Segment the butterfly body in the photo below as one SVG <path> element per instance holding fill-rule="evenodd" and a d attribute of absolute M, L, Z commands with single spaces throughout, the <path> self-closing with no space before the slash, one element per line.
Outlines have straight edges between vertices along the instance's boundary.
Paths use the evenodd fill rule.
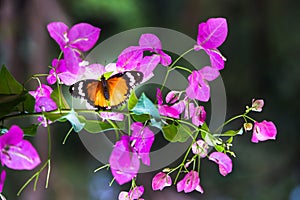
<path fill-rule="evenodd" d="M 107 79 L 103 77 L 99 80 L 94 79 L 90 79 L 82 80 L 72 85 L 69 90 L 72 96 L 75 97 L 85 99 L 91 105 L 98 109 L 106 110 L 123 104 L 128 98 L 132 89 L 137 85 L 143 80 L 143 73 L 136 71 L 126 71 L 128 72 L 119 73 L 112 76 Z"/>

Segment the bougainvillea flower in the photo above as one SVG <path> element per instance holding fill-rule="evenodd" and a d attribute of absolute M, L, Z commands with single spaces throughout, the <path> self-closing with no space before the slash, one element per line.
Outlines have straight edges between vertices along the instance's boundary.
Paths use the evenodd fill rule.
<path fill-rule="evenodd" d="M 22 130 L 18 126 L 14 125 L 4 134 L 5 135 L 0 136 L 0 150 L 1 148 L 0 154 L 1 164 L 6 166 L 9 168 L 16 170 L 31 170 L 35 168 L 35 167 L 41 163 L 40 158 L 36 150 L 31 144 L 29 141 L 23 139 L 24 134 Z"/>
<path fill-rule="evenodd" d="M 209 100 L 210 96 L 210 88 L 208 84 L 208 81 L 212 81 L 218 77 L 219 76 L 219 72 L 217 69 L 207 66 L 197 71 L 193 71 L 191 75 L 188 76 L 189 85 L 186 90 L 186 95 L 191 99 L 197 99 L 201 101 L 206 102 Z"/>
<path fill-rule="evenodd" d="M 36 112 L 43 112 L 55 110 L 57 109 L 57 106 L 55 102 L 51 98 L 47 97 L 41 97 L 37 99 L 35 103 L 35 107 L 34 107 Z"/>
<path fill-rule="evenodd" d="M 139 64 L 136 69 L 138 71 L 144 72 L 143 73 L 143 82 L 145 82 L 154 76 L 153 71 L 159 63 L 160 61 L 160 57 L 157 55 L 155 54 L 151 56 L 145 56 Z"/>
<path fill-rule="evenodd" d="M 100 112 L 100 117 L 104 120 L 108 120 L 106 119 L 117 121 L 123 121 L 124 117 L 125 116 L 121 113 L 115 112 Z"/>
<path fill-rule="evenodd" d="M 223 69 L 224 67 L 224 63 L 225 59 L 221 54 L 217 48 L 224 42 L 227 36 L 228 30 L 227 23 L 226 19 L 222 18 L 211 18 L 206 22 L 200 23 L 198 29 L 197 44 L 194 49 L 198 50 L 202 49 L 209 55 L 211 63 L 211 67 L 215 68 L 219 70 Z"/>
<path fill-rule="evenodd" d="M 182 92 L 177 91 L 173 91 L 173 90 L 169 92 L 166 96 L 166 103 L 168 103 L 172 104 L 178 101 L 182 93 Z"/>
<path fill-rule="evenodd" d="M 6 175 L 6 171 L 4 170 L 2 170 L 0 177 L 0 193 L 2 193 L 4 184 L 5 183 Z"/>
<path fill-rule="evenodd" d="M 198 155 L 203 158 L 207 156 L 207 154 L 209 147 L 207 143 L 202 140 L 198 140 L 197 142 L 193 143 L 192 148 L 192 152 L 197 155 Z"/>
<path fill-rule="evenodd" d="M 135 187 L 131 190 L 128 192 L 124 191 L 120 192 L 118 199 L 121 200 L 143 200 L 143 198 L 139 198 L 143 195 L 144 191 L 144 187 L 142 186 L 137 186 Z"/>
<path fill-rule="evenodd" d="M 197 126 L 200 126 L 205 122 L 206 118 L 206 112 L 203 106 L 199 106 L 195 107 L 194 104 L 195 103 L 189 103 L 188 109 L 185 110 L 185 118 L 187 119 L 192 118 L 192 123 Z"/>
<path fill-rule="evenodd" d="M 150 164 L 150 160 L 149 153 L 150 151 L 155 138 L 153 133 L 148 127 L 144 127 L 144 125 L 143 124 L 139 122 L 136 122 L 131 124 L 132 136 L 131 134 L 130 141 L 133 145 L 134 143 L 133 147 L 138 154 L 139 157 L 144 164 L 149 166 Z"/>
<path fill-rule="evenodd" d="M 29 95 L 30 93 L 36 100 L 41 97 L 50 97 L 52 92 L 53 92 L 53 89 L 47 85 L 43 84 L 42 83 L 40 87 L 39 85 L 35 91 L 29 91 Z"/>
<path fill-rule="evenodd" d="M 187 193 L 191 192 L 195 190 L 201 193 L 203 193 L 204 192 L 201 186 L 200 185 L 200 180 L 198 172 L 191 170 L 193 171 L 188 172 L 183 179 L 177 183 L 177 190 L 178 192 L 185 191 L 183 192 Z"/>
<path fill-rule="evenodd" d="M 140 166 L 140 162 L 138 156 L 138 154 L 134 151 L 133 150 L 130 145 L 130 140 L 129 136 L 123 135 L 125 136 L 122 136 L 120 141 L 116 142 L 116 143 L 112 152 L 109 159 L 110 167 L 112 174 L 118 183 L 121 185 L 130 181 L 137 175 Z"/>
<path fill-rule="evenodd" d="M 61 50 L 65 50 L 66 48 L 70 48 L 75 50 L 76 51 L 80 51 L 84 52 L 89 50 L 94 46 L 98 39 L 100 34 L 100 29 L 89 24 L 85 23 L 80 23 L 75 25 L 69 29 L 63 22 L 52 22 L 47 25 L 47 28 L 50 35 L 58 44 L 60 46 Z"/>
<path fill-rule="evenodd" d="M 29 91 L 29 95 L 30 93 L 35 99 L 35 111 L 38 112 L 42 112 L 54 110 L 58 109 L 56 104 L 51 98 L 51 93 L 53 92 L 52 88 L 46 85 L 42 84 L 40 87 L 39 85 L 36 91 Z"/>
<path fill-rule="evenodd" d="M 224 153 L 220 152 L 214 152 L 209 155 L 209 160 L 213 161 L 219 165 L 219 171 L 221 175 L 225 176 L 229 173 L 231 173 L 232 169 L 232 161 L 229 156 Z"/>
<path fill-rule="evenodd" d="M 162 172 L 160 172 L 154 176 L 152 180 L 152 189 L 155 190 L 163 190 L 164 187 L 171 186 L 172 184 L 172 180 L 170 176 Z"/>
<path fill-rule="evenodd" d="M 161 115 L 170 117 L 175 118 L 179 118 L 181 113 L 183 112 L 185 107 L 185 103 L 184 100 L 182 100 L 170 106 L 168 105 L 164 105 L 163 102 L 162 94 L 160 89 L 158 87 L 157 90 L 156 97 L 158 101 L 158 110 Z"/>
<path fill-rule="evenodd" d="M 228 30 L 227 23 L 225 18 L 211 18 L 207 20 L 207 22 L 200 23 L 198 29 L 197 44 L 204 48 L 208 49 L 212 49 L 217 48 L 224 42 L 227 36 Z"/>
<path fill-rule="evenodd" d="M 252 111 L 261 112 L 264 105 L 264 100 L 260 99 L 255 100 L 254 98 L 252 101 Z"/>
<path fill-rule="evenodd" d="M 263 141 L 270 140 L 270 139 L 274 140 L 276 139 L 277 131 L 276 127 L 273 122 L 264 120 L 265 121 L 259 122 L 255 122 L 254 124 L 253 133 L 251 141 L 254 143 L 258 143 L 259 141 Z"/>
<path fill-rule="evenodd" d="M 48 23 L 47 28 L 50 35 L 58 44 L 60 48 L 64 53 L 64 57 L 68 71 L 73 73 L 77 73 L 78 71 L 79 56 L 82 54 L 80 53 L 90 50 L 94 46 L 98 39 L 100 34 L 100 29 L 89 24 L 85 23 L 80 23 L 75 25 L 69 29 L 67 25 L 62 22 L 53 22 L 49 24 Z"/>
<path fill-rule="evenodd" d="M 52 66 L 55 67 L 51 69 L 49 73 L 49 76 L 47 76 L 47 82 L 52 85 L 52 84 L 56 83 L 58 77 L 59 79 L 61 81 L 59 82 L 69 86 L 73 84 L 79 80 L 81 75 L 85 72 L 84 71 L 85 68 L 80 66 L 80 63 L 78 63 L 78 69 L 77 73 L 73 73 L 69 71 L 68 70 L 64 59 L 58 60 L 59 59 L 54 59 L 52 62 Z"/>
<path fill-rule="evenodd" d="M 136 46 L 129 46 L 121 52 L 121 53 L 118 57 L 116 64 L 117 67 L 124 70 L 124 71 L 128 71 L 133 70 L 138 67 L 143 58 L 143 51 L 140 47 Z"/>
<path fill-rule="evenodd" d="M 160 62 L 163 66 L 167 66 L 171 64 L 172 61 L 170 56 L 163 52 L 161 43 L 159 39 L 156 35 L 148 33 L 149 34 L 142 34 L 139 40 L 139 46 L 144 50 L 157 53 L 160 57 Z"/>

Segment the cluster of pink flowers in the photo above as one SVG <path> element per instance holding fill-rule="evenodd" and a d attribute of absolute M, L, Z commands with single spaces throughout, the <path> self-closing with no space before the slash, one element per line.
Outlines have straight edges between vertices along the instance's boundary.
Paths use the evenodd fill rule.
<path fill-rule="evenodd" d="M 176 184 L 178 192 L 188 193 L 193 191 L 204 192 L 203 188 L 200 184 L 200 171 L 196 170 L 195 164 L 196 159 L 203 159 L 207 158 L 218 165 L 220 174 L 224 176 L 232 172 L 233 165 L 229 155 L 235 155 L 229 149 L 229 145 L 221 142 L 212 134 L 210 140 L 203 136 L 200 140 L 197 134 L 204 130 L 205 135 L 211 132 L 202 128 L 206 120 L 206 112 L 204 106 L 199 104 L 210 100 L 210 89 L 209 82 L 214 80 L 220 76 L 220 70 L 224 69 L 225 60 L 218 48 L 226 39 L 228 30 L 226 19 L 222 18 L 213 18 L 199 24 L 197 42 L 193 48 L 195 51 L 204 50 L 210 59 L 210 65 L 194 71 L 188 76 L 188 87 L 183 91 L 169 91 L 163 99 L 163 88 L 156 88 L 157 107 L 154 106 L 161 118 L 159 123 L 152 124 L 151 119 L 144 123 L 137 121 L 132 122 L 130 126 L 130 134 L 121 136 L 120 140 L 116 142 L 109 158 L 109 166 L 112 174 L 117 183 L 121 185 L 133 181 L 132 187 L 128 192 L 122 191 L 119 195 L 119 200 L 128 200 L 141 199 L 144 192 L 144 187 L 135 185 L 135 180 L 139 171 L 141 162 L 145 165 L 150 166 L 150 158 L 151 148 L 155 138 L 150 126 L 159 127 L 162 131 L 169 125 L 177 126 L 181 120 L 191 120 L 190 127 L 196 129 L 187 136 L 192 137 L 193 141 L 189 148 L 193 154 L 191 160 L 184 160 L 179 167 L 165 169 L 154 176 L 152 180 L 152 190 L 162 190 L 166 187 Z M 109 72 L 113 75 L 121 72 L 132 71 L 139 71 L 143 73 L 143 83 L 154 76 L 153 70 L 160 64 L 166 67 L 173 67 L 171 57 L 163 51 L 162 44 L 158 37 L 153 34 L 143 34 L 139 39 L 137 46 L 130 46 L 122 51 L 118 57 L 116 63 L 110 63 L 106 66 L 99 64 L 90 64 L 84 60 L 83 52 L 89 51 L 96 43 L 99 37 L 101 29 L 85 23 L 75 25 L 69 29 L 63 22 L 52 22 L 47 27 L 49 34 L 58 44 L 62 53 L 58 58 L 53 59 L 52 66 L 47 77 L 47 82 L 51 85 L 55 83 L 67 85 L 71 85 L 84 78 L 96 79 Z M 40 163 L 40 159 L 34 147 L 28 141 L 23 139 L 23 131 L 17 126 L 12 126 L 5 134 L 0 136 L 0 157 L 2 166 L 17 170 L 25 169 L 29 170 L 33 169 Z M 38 89 L 29 92 L 35 99 L 34 111 L 41 114 L 38 120 L 44 127 L 52 123 L 43 113 L 61 109 L 51 96 L 53 89 L 47 85 L 39 83 Z M 249 117 L 245 118 L 244 131 L 253 130 L 251 142 L 256 143 L 276 138 L 277 132 L 274 122 L 266 121 L 258 122 Z M 84 127 L 84 122 L 80 122 L 73 109 L 60 119 L 66 119 L 72 124 L 76 133 Z M 123 121 L 124 117 L 123 113 L 113 112 L 98 112 L 102 120 Z M 252 106 L 246 109 L 245 116 L 251 111 L 261 112 L 264 104 L 263 100 L 252 100 Z M 2 171 L 0 178 L 0 191 L 1 193 L 7 172 Z M 210 153 L 209 148 L 218 145 L 218 141 L 225 147 Z M 178 169 L 178 175 L 173 182 L 170 174 Z M 182 173 L 186 174 L 177 182 L 177 178 Z M 149 112 L 142 113 L 154 118 Z"/>

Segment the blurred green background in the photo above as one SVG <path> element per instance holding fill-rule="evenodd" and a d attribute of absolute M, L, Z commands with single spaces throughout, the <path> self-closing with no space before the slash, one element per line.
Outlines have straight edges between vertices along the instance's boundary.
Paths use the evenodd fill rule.
<path fill-rule="evenodd" d="M 263 113 L 256 115 L 258 120 L 266 119 L 274 121 L 278 130 L 277 140 L 254 144 L 250 142 L 251 135 L 247 134 L 235 139 L 234 150 L 238 156 L 233 160 L 234 166 L 233 173 L 223 178 L 211 162 L 203 162 L 201 174 L 201 183 L 206 193 L 177 194 L 174 186 L 159 192 L 151 192 L 151 173 L 143 174 L 140 180 L 146 187 L 145 199 L 215 199 L 219 200 L 252 199 L 263 200 L 300 199 L 300 187 L 299 132 L 296 127 L 299 122 L 300 74 L 299 60 L 300 42 L 300 1 L 282 0 L 194 0 L 180 1 L 154 0 L 150 1 L 136 0 L 82 0 L 0 0 L 0 64 L 6 64 L 9 69 L 20 82 L 24 81 L 33 73 L 48 73 L 48 66 L 53 58 L 58 55 L 58 47 L 48 35 L 46 25 L 53 21 L 62 21 L 69 25 L 81 22 L 88 22 L 102 29 L 99 42 L 115 34 L 133 28 L 153 26 L 173 29 L 196 39 L 199 24 L 211 17 L 227 17 L 229 29 L 227 40 L 220 49 L 228 60 L 221 74 L 226 88 L 227 102 L 227 117 L 242 113 L 245 105 L 249 105 L 252 98 L 262 98 L 266 101 Z M 3 190 L 8 199 L 48 200 L 116 199 L 120 189 L 128 190 L 128 186 L 120 187 L 115 184 L 111 187 L 107 186 L 112 178 L 104 171 L 94 174 L 93 170 L 101 164 L 87 152 L 76 134 L 72 134 L 65 145 L 61 144 L 68 127 L 55 124 L 53 138 L 52 172 L 50 180 L 50 188 L 44 189 L 45 177 L 40 178 L 38 191 L 32 192 L 33 184 L 30 184 L 20 197 L 16 197 L 16 192 L 33 173 L 8 170 L 7 181 Z M 41 128 L 34 142 L 45 160 L 47 139 L 45 131 Z M 232 128 L 237 128 L 238 124 L 232 124 Z"/>

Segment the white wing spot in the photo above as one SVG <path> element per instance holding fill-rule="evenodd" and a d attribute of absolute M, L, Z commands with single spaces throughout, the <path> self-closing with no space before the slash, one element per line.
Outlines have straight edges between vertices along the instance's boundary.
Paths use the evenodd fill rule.
<path fill-rule="evenodd" d="M 129 79 L 129 86 L 132 87 L 134 86 L 136 81 L 135 80 L 134 76 L 130 73 L 126 73 L 126 74 Z"/>
<path fill-rule="evenodd" d="M 83 97 L 85 97 L 85 94 L 82 89 L 83 85 L 83 82 L 80 82 L 78 88 L 78 94 Z"/>

